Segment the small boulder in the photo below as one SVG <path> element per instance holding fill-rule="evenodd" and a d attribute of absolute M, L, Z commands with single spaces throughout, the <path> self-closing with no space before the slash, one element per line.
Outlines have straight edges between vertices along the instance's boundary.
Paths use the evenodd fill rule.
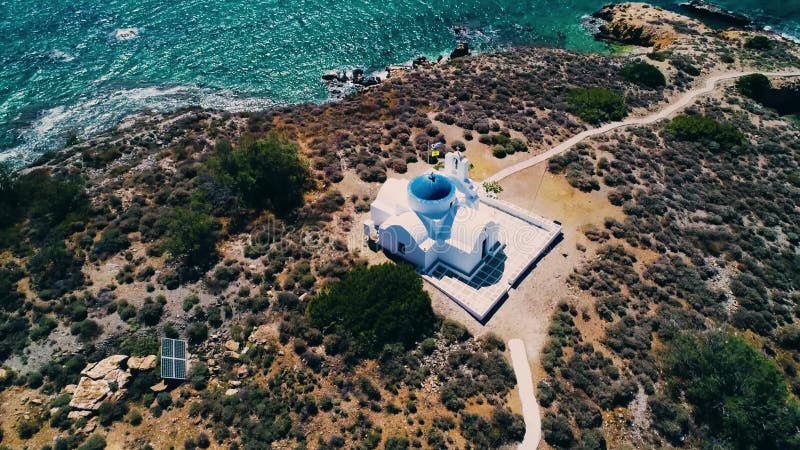
<path fill-rule="evenodd" d="M 225 342 L 224 347 L 228 350 L 232 352 L 238 352 L 239 350 L 239 343 L 233 340 L 229 340 Z"/>
<path fill-rule="evenodd" d="M 238 389 L 232 388 L 226 389 L 225 396 L 233 396 L 237 394 L 238 393 Z"/>
<path fill-rule="evenodd" d="M 93 432 L 97 427 L 98 423 L 99 422 L 98 417 L 94 417 L 88 421 L 83 427 L 78 430 L 81 433 L 85 434 L 89 434 Z"/>
<path fill-rule="evenodd" d="M 129 357 L 127 364 L 130 370 L 142 371 L 151 370 L 155 368 L 157 364 L 157 355 L 149 355 L 144 357 Z"/>
<path fill-rule="evenodd" d="M 80 373 L 94 380 L 104 380 L 110 382 L 116 382 L 120 388 L 125 385 L 130 376 L 126 370 L 122 369 L 122 365 L 129 357 L 125 355 L 112 355 L 94 364 L 89 365 Z"/>
<path fill-rule="evenodd" d="M 257 345 L 263 345 L 273 339 L 278 337 L 278 332 L 277 327 L 270 325 L 261 325 L 254 330 L 250 335 L 249 340 L 253 343 Z"/>
<path fill-rule="evenodd" d="M 158 383 L 150 387 L 150 390 L 154 392 L 162 392 L 166 390 L 167 386 L 163 380 Z"/>
<path fill-rule="evenodd" d="M 67 417 L 72 420 L 78 420 L 84 417 L 86 417 L 92 414 L 92 412 L 91 411 L 83 410 L 73 410 L 68 413 Z"/>

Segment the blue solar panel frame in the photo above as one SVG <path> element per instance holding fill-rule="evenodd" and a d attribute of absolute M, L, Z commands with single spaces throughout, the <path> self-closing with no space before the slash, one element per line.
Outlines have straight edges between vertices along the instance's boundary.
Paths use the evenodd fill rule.
<path fill-rule="evenodd" d="M 165 379 L 178 379 L 185 380 L 187 377 L 186 341 L 168 338 L 162 338 L 161 345 L 161 377 Z"/>

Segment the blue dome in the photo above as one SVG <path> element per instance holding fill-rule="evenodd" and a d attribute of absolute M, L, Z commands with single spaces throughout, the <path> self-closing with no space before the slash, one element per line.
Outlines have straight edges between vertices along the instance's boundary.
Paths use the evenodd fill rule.
<path fill-rule="evenodd" d="M 409 185 L 409 192 L 420 200 L 432 202 L 444 199 L 448 197 L 454 192 L 455 188 L 451 181 L 447 177 L 431 173 L 429 174 L 421 175 L 414 178 Z"/>

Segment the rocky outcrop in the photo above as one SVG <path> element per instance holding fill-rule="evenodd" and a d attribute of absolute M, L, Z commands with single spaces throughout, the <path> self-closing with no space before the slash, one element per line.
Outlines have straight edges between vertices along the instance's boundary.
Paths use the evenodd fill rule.
<path fill-rule="evenodd" d="M 123 376 L 122 374 L 127 371 L 121 365 L 128 360 L 128 356 L 124 355 L 112 355 L 94 364 L 87 365 L 81 373 L 84 376 L 97 380 L 103 380 L 114 381 Z"/>
<path fill-rule="evenodd" d="M 102 402 L 103 402 L 111 391 L 108 381 L 102 380 L 94 380 L 88 377 L 82 377 L 80 380 L 69 404 L 71 407 L 82 410 L 97 410 Z"/>
<path fill-rule="evenodd" d="M 133 371 L 144 371 L 151 370 L 155 368 L 157 364 L 157 355 L 149 355 L 142 357 L 130 357 L 127 362 L 128 368 Z"/>
<path fill-rule="evenodd" d="M 450 55 L 450 59 L 454 59 L 462 57 L 469 56 L 470 52 L 469 42 L 463 41 L 458 43 L 456 48 L 452 51 Z"/>
<path fill-rule="evenodd" d="M 342 70 L 325 73 L 321 77 L 332 97 L 339 98 L 355 89 L 377 85 L 381 82 L 381 78 L 377 76 L 366 76 L 363 69 L 355 69 L 348 76 L 348 72 Z"/>
<path fill-rule="evenodd" d="M 124 393 L 124 388 L 131 376 L 124 366 L 129 357 L 125 355 L 112 355 L 96 363 L 87 365 L 81 373 L 83 375 L 74 390 L 69 405 L 75 409 L 93 411 L 98 409 L 101 403 L 112 396 L 118 400 Z"/>
<path fill-rule="evenodd" d="M 594 27 L 595 39 L 619 43 L 627 45 L 633 45 L 645 47 L 652 47 L 658 51 L 671 45 L 677 37 L 677 33 L 669 20 L 669 16 L 674 14 L 659 8 L 639 3 L 625 3 L 605 6 L 599 11 L 592 15 L 593 19 L 600 21 L 599 26 Z"/>
<path fill-rule="evenodd" d="M 700 0 L 690 0 L 692 1 L 682 3 L 678 6 L 682 9 L 691 12 L 699 17 L 713 20 L 724 24 L 728 26 L 743 28 L 752 25 L 752 20 L 747 16 L 723 9 L 720 7 L 711 3 Z"/>
<path fill-rule="evenodd" d="M 229 340 L 224 343 L 224 347 L 229 351 L 234 352 L 238 352 L 239 350 L 239 343 L 233 340 Z"/>
<path fill-rule="evenodd" d="M 278 335 L 277 327 L 273 325 L 268 324 L 266 325 L 262 325 L 258 327 L 251 333 L 249 337 L 249 341 L 257 345 L 263 345 L 273 339 L 277 339 Z"/>

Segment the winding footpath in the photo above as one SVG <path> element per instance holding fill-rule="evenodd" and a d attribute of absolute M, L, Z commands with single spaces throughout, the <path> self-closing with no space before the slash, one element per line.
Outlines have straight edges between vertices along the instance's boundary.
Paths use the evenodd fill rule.
<path fill-rule="evenodd" d="M 691 104 L 696 98 L 713 92 L 719 83 L 755 73 L 761 73 L 768 77 L 800 77 L 800 71 L 794 72 L 736 72 L 717 75 L 709 78 L 704 86 L 688 91 L 676 101 L 668 105 L 659 111 L 647 116 L 609 123 L 598 128 L 586 130 L 576 135 L 547 151 L 508 167 L 496 173 L 485 180 L 497 182 L 512 175 L 549 159 L 570 149 L 577 144 L 588 138 L 606 133 L 617 129 L 635 125 L 645 125 L 654 123 L 664 119 Z"/>
<path fill-rule="evenodd" d="M 687 92 L 676 101 L 657 112 L 644 117 L 630 119 L 625 121 L 609 123 L 601 127 L 584 131 L 545 152 L 513 165 L 494 174 L 485 180 L 496 182 L 549 159 L 568 150 L 585 139 L 627 126 L 651 124 L 667 118 L 674 113 L 691 104 L 696 98 L 713 92 L 719 83 L 758 72 L 733 72 L 714 76 L 708 79 L 703 87 L 697 88 Z M 522 413 L 526 428 L 524 439 L 519 446 L 519 450 L 535 450 L 539 445 L 542 435 L 540 409 L 534 393 L 534 384 L 531 373 L 529 362 L 523 340 L 514 338 L 507 342 L 517 382 L 522 408 Z M 782 72 L 762 73 L 769 77 L 800 77 L 800 71 L 796 72 Z"/>

